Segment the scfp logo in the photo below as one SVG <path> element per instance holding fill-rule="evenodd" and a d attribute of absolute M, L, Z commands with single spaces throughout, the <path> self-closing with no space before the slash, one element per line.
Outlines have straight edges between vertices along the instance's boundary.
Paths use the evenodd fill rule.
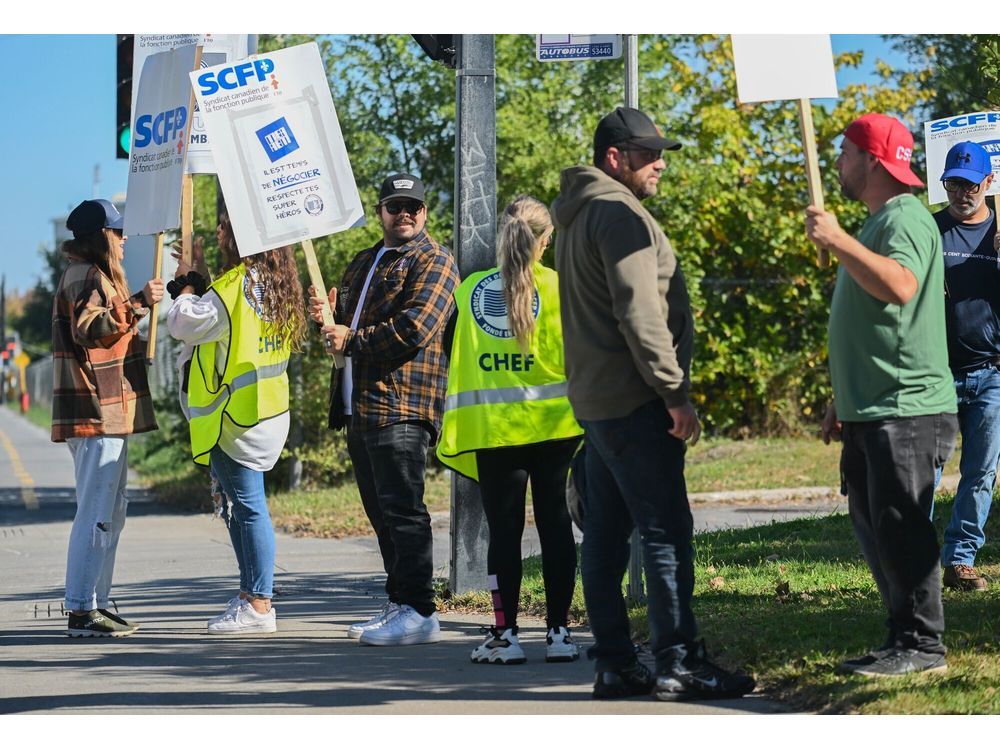
<path fill-rule="evenodd" d="M 187 108 L 182 106 L 156 115 L 142 115 L 136 120 L 134 144 L 136 148 L 143 148 L 152 143 L 158 146 L 182 136 L 187 122 Z"/>
<path fill-rule="evenodd" d="M 230 90 L 265 81 L 267 75 L 274 70 L 274 63 L 269 59 L 265 58 L 252 61 L 248 61 L 232 66 L 224 68 L 216 72 L 208 71 L 198 76 L 197 80 L 202 96 L 209 96 L 216 93 L 221 89 Z"/>
<path fill-rule="evenodd" d="M 507 304 L 504 295 L 499 270 L 479 280 L 471 294 L 471 310 L 474 320 L 485 333 L 497 338 L 512 338 L 514 334 L 509 325 Z M 540 306 L 540 301 L 537 289 L 535 289 L 532 304 L 532 314 L 537 319 Z"/>
<path fill-rule="evenodd" d="M 942 132 L 951 128 L 958 128 L 971 127 L 981 123 L 995 123 L 1000 122 L 1000 113 L 996 112 L 984 112 L 965 115 L 961 115 L 953 118 L 936 121 L 931 124 L 931 132 L 934 133 Z"/>

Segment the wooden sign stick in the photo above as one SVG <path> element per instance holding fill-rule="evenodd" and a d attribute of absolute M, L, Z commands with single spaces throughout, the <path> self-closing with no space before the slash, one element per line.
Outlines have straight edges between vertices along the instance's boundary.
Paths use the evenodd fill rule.
<path fill-rule="evenodd" d="M 803 147 L 811 203 L 820 209 L 824 209 L 824 199 L 812 116 L 810 99 L 799 99 L 798 104 Z M 826 249 L 818 248 L 818 266 L 827 268 L 830 264 L 829 253 Z"/>
<path fill-rule="evenodd" d="M 148 332 L 147 350 L 146 357 L 148 365 L 152 365 L 155 355 L 158 318 L 158 304 L 153 304 L 150 308 L 150 318 Z M 154 267 L 156 269 L 154 277 L 158 276 L 162 267 L 163 243 L 163 232 L 155 234 Z"/>
<path fill-rule="evenodd" d="M 193 245 L 193 176 L 185 172 L 182 179 L 181 235 L 182 245 L 182 260 L 189 265 L 192 265 Z M 192 86 L 188 110 L 190 114 L 186 129 L 187 144 L 190 148 L 190 134 L 193 127 L 193 122 L 196 100 L 194 90 Z M 203 48 L 200 44 L 196 49 L 193 70 L 198 70 L 201 65 Z M 185 166 L 187 157 L 188 149 L 184 151 Z"/>
<path fill-rule="evenodd" d="M 301 242 L 305 256 L 310 282 L 315 289 L 317 294 L 323 301 L 323 320 L 325 326 L 330 326 L 335 324 L 333 312 L 330 308 L 328 294 L 320 270 L 311 239 L 306 239 Z M 343 354 L 333 354 L 335 367 L 339 369 L 344 367 L 346 363 Z"/>

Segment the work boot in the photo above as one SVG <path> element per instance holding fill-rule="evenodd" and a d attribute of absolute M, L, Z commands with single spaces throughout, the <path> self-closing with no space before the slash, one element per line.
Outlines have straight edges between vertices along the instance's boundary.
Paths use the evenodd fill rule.
<path fill-rule="evenodd" d="M 948 588 L 958 591 L 985 591 L 988 587 L 987 580 L 978 573 L 974 567 L 970 565 L 959 564 L 951 566 L 944 566 L 943 585 Z"/>

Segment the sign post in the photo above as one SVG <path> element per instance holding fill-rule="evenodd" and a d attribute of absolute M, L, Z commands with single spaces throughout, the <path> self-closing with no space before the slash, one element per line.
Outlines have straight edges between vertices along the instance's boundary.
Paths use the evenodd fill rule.
<path fill-rule="evenodd" d="M 743 103 L 784 100 L 796 100 L 798 105 L 804 157 L 811 202 L 822 210 L 824 203 L 810 98 L 834 98 L 838 96 L 830 35 L 731 35 L 739 101 Z M 822 268 L 830 265 L 828 252 L 822 248 L 818 252 L 818 263 Z"/>

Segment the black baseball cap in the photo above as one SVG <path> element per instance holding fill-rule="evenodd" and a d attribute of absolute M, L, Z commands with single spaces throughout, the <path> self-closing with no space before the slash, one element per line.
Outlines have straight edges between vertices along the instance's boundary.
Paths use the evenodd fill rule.
<path fill-rule="evenodd" d="M 649 116 L 637 109 L 626 107 L 619 107 L 600 120 L 594 134 L 594 144 L 595 152 L 603 153 L 608 147 L 616 144 L 625 143 L 656 151 L 667 150 L 677 150 L 682 147 L 679 142 L 665 138 Z"/>
<path fill-rule="evenodd" d="M 425 200 L 424 185 L 418 177 L 407 173 L 399 173 L 388 176 L 383 182 L 379 194 L 379 205 L 389 199 L 401 197 L 414 199 L 424 204 Z"/>
<path fill-rule="evenodd" d="M 105 228 L 119 230 L 123 229 L 123 217 L 109 200 L 102 199 L 82 201 L 69 215 L 66 222 L 66 228 L 72 232 L 76 239 L 91 234 Z"/>

